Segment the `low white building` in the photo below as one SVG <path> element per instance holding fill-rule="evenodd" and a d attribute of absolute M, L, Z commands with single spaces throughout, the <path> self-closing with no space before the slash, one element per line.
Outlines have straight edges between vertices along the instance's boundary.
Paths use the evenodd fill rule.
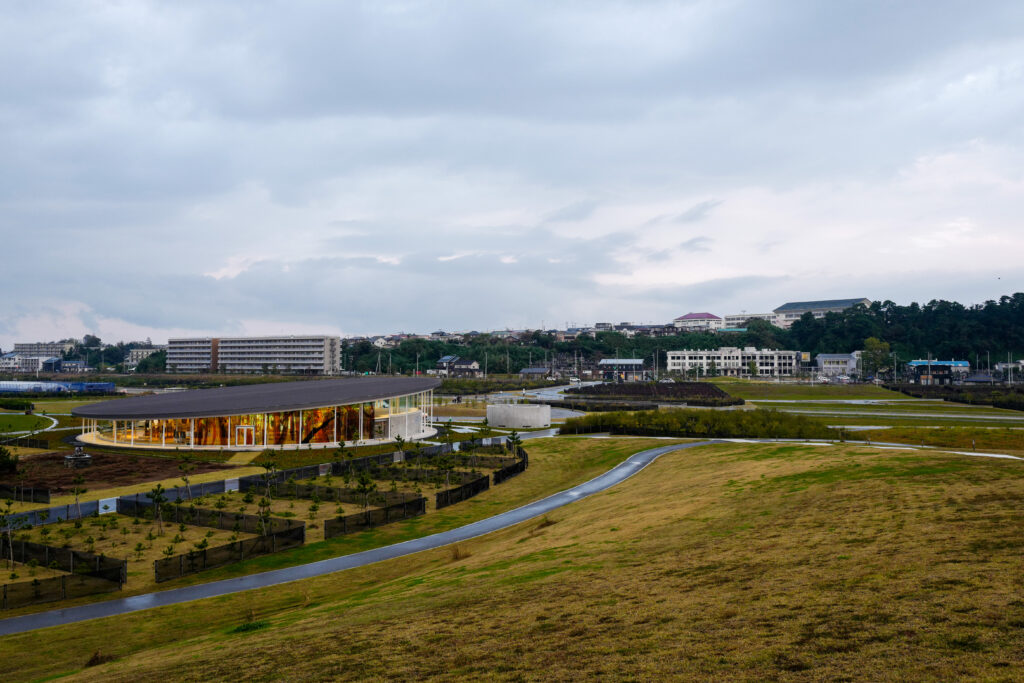
<path fill-rule="evenodd" d="M 859 350 L 848 354 L 818 354 L 815 359 L 818 374 L 827 377 L 847 376 L 855 374 L 859 374 L 859 364 L 861 353 Z"/>
<path fill-rule="evenodd" d="M 794 375 L 799 371 L 800 352 L 783 350 L 761 350 L 751 347 L 741 349 L 736 347 L 724 347 L 714 350 L 683 350 L 667 352 L 667 370 L 700 376 L 719 375 L 742 377 L 761 376 L 777 377 Z M 751 363 L 753 363 L 757 373 L 751 373 Z"/>
<path fill-rule="evenodd" d="M 838 313 L 858 305 L 862 305 L 866 307 L 871 305 L 870 299 L 864 298 L 857 299 L 823 300 L 816 301 L 789 302 L 773 310 L 775 317 L 775 325 L 782 328 L 787 329 L 806 313 L 810 312 L 817 319 L 823 318 L 828 312 Z"/>
<path fill-rule="evenodd" d="M 743 313 L 739 314 L 733 314 L 724 316 L 724 328 L 740 328 L 745 327 L 748 320 L 755 319 L 764 320 L 774 325 L 775 323 L 775 315 L 772 313 Z"/>

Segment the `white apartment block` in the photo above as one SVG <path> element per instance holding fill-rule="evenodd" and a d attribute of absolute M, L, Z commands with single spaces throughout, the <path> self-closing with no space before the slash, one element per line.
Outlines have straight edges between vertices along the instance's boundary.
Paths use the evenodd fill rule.
<path fill-rule="evenodd" d="M 138 365 L 142 360 L 161 350 L 167 349 L 163 346 L 156 346 L 158 347 L 146 348 L 136 348 L 130 349 L 126 358 L 128 365 L 133 367 Z"/>
<path fill-rule="evenodd" d="M 20 343 L 15 342 L 13 352 L 14 353 L 24 356 L 44 357 L 48 358 L 53 357 L 61 357 L 74 348 L 74 342 L 42 342 Z"/>
<path fill-rule="evenodd" d="M 750 363 L 754 361 L 757 371 L 756 376 L 792 376 L 799 370 L 800 352 L 781 350 L 761 350 L 751 347 L 741 349 L 736 347 L 725 347 L 715 350 L 683 350 L 667 352 L 667 370 L 687 374 L 692 372 L 702 376 L 714 373 L 727 376 L 751 377 Z"/>
<path fill-rule="evenodd" d="M 169 372 L 188 373 L 202 372 L 247 373 L 265 373 L 327 375 L 339 374 L 341 367 L 341 344 L 339 336 L 276 336 L 272 337 L 171 339 L 168 344 L 166 365 Z"/>
<path fill-rule="evenodd" d="M 775 315 L 772 313 L 742 313 L 724 316 L 724 328 L 737 328 L 744 327 L 747 321 L 751 319 L 757 319 L 764 320 L 775 325 Z"/>

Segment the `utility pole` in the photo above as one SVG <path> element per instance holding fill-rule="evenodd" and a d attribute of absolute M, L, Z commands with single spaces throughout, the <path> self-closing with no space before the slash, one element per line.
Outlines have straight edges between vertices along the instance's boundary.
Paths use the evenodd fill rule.
<path fill-rule="evenodd" d="M 419 357 L 420 355 L 418 351 L 416 354 L 415 377 L 419 375 Z"/>

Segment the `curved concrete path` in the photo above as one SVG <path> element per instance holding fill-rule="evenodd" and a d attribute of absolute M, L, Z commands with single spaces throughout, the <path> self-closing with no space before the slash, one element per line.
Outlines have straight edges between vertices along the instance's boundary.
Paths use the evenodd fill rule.
<path fill-rule="evenodd" d="M 659 447 L 639 452 L 605 473 L 587 482 L 515 509 L 451 530 L 375 549 L 292 567 L 202 584 L 0 620 L 0 636 L 18 633 L 203 599 L 315 577 L 366 565 L 464 541 L 518 524 L 609 488 L 634 475 L 662 455 L 673 451 L 722 442 L 718 439 Z"/>

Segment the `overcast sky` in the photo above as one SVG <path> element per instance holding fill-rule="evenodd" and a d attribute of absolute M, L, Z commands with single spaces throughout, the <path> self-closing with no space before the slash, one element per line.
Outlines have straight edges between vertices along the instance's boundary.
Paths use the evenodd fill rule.
<path fill-rule="evenodd" d="M 972 304 L 1024 289 L 1024 2 L 924 2 L 523 2 L 92 2 L 5 2 L 0 17 L 0 346 L 93 333 L 108 341 L 200 334 L 369 333 L 538 327 L 602 321 L 664 322 L 689 311 L 762 312 L 792 300 L 862 296 L 905 303 L 943 298 Z"/>

